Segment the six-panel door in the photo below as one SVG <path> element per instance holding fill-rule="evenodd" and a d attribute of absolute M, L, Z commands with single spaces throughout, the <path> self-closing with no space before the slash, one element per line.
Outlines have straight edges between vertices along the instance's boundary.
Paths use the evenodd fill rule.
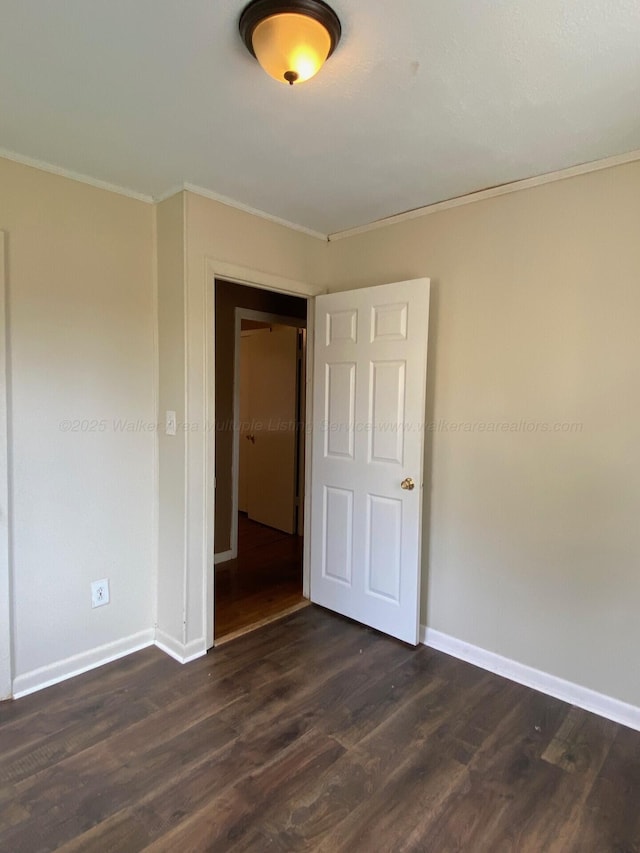
<path fill-rule="evenodd" d="M 314 362 L 314 422 L 312 472 L 311 600 L 415 645 L 418 641 L 424 421 L 429 302 L 429 279 L 416 280 L 317 297 Z"/>

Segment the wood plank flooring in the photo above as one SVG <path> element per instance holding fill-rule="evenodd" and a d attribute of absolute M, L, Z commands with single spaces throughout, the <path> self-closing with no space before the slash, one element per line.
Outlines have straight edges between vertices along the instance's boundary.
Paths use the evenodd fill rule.
<path fill-rule="evenodd" d="M 182 668 L 153 647 L 21 700 L 0 705 L 0 851 L 12 853 L 43 851 L 231 851 L 420 851 L 620 853 L 640 852 L 640 734 L 421 646 L 415 650 L 320 609 L 313 606 L 245 636 Z"/>
<path fill-rule="evenodd" d="M 239 513 L 238 558 L 218 565 L 215 572 L 215 634 L 216 640 L 271 618 L 304 602 L 302 591 L 302 538 L 284 533 L 249 520 L 245 513 Z"/>

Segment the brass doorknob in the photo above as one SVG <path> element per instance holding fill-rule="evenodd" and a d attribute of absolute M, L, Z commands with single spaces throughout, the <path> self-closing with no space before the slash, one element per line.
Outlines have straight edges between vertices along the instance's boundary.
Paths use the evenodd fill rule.
<path fill-rule="evenodd" d="M 402 489 L 411 491 L 415 488 L 415 484 L 413 479 L 410 477 L 406 477 L 401 483 L 401 487 Z"/>

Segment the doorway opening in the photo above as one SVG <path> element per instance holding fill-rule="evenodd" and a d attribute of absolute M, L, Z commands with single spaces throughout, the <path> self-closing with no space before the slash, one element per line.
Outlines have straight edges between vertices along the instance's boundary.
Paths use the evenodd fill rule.
<path fill-rule="evenodd" d="M 303 593 L 303 554 L 304 508 L 306 299 L 216 280 L 215 379 L 216 411 L 216 486 L 214 616 L 214 635 L 216 645 L 309 604 Z"/>

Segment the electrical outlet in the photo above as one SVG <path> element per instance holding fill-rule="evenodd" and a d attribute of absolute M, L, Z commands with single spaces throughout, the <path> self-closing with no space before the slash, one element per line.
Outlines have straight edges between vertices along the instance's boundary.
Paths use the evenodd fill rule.
<path fill-rule="evenodd" d="M 102 579 L 91 583 L 91 596 L 92 608 L 99 607 L 108 604 L 110 600 L 109 589 L 109 579 Z"/>

